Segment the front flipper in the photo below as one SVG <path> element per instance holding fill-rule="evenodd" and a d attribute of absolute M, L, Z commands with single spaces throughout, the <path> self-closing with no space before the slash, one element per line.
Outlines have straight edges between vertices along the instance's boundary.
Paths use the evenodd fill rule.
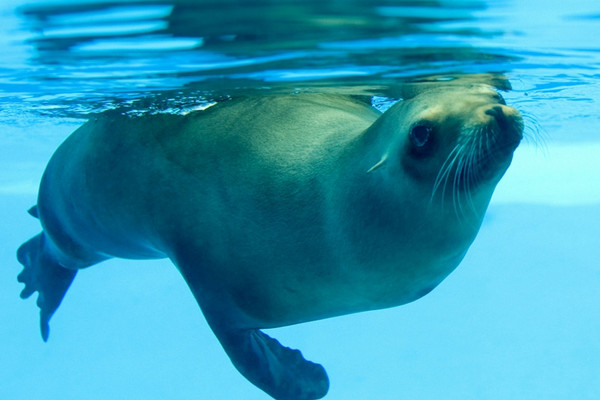
<path fill-rule="evenodd" d="M 320 399 L 328 392 L 329 382 L 326 371 L 321 365 L 305 360 L 300 351 L 284 347 L 276 340 L 256 329 L 247 329 L 216 332 L 217 336 L 236 368 L 251 382 L 277 400 L 309 400 Z"/>

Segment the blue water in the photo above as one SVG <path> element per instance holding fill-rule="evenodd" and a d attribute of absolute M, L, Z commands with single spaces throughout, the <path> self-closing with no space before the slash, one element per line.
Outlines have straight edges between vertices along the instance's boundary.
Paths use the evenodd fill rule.
<path fill-rule="evenodd" d="M 35 203 L 37 185 L 45 164 L 57 145 L 90 114 L 117 108 L 130 113 L 184 113 L 221 98 L 269 93 L 338 92 L 392 97 L 394 84 L 403 79 L 454 73 L 503 73 L 514 85 L 504 98 L 525 114 L 530 139 L 517 150 L 512 166 L 497 190 L 480 233 L 461 266 L 428 296 L 403 307 L 348 316 L 273 330 L 272 335 L 326 367 L 332 383 L 327 399 L 434 399 L 597 399 L 600 395 L 600 184 L 597 177 L 600 166 L 600 4 L 595 1 L 440 1 L 434 8 L 423 2 L 322 1 L 118 2 L 34 2 L 4 0 L 0 6 L 0 245 L 0 399 L 268 399 L 236 372 L 210 330 L 182 278 L 168 261 L 110 261 L 80 273 L 53 319 L 49 343 L 40 340 L 35 300 L 20 301 L 16 248 L 41 228 L 25 211 Z"/>

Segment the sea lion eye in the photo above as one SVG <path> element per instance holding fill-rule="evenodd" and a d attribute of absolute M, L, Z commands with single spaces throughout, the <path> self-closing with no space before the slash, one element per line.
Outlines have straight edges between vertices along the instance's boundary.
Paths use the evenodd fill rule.
<path fill-rule="evenodd" d="M 432 128 L 429 126 L 422 124 L 416 124 L 411 128 L 410 133 L 410 138 L 414 146 L 418 148 L 423 148 L 429 141 L 431 136 Z"/>

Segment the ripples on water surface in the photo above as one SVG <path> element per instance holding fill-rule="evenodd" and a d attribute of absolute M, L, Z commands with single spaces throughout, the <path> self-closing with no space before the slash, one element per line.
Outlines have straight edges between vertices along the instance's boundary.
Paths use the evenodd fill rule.
<path fill-rule="evenodd" d="M 45 348 L 37 336 L 33 302 L 20 302 L 14 248 L 40 228 L 23 211 L 35 201 L 36 184 L 53 147 L 90 114 L 118 108 L 131 113 L 188 112 L 228 97 L 281 93 L 330 92 L 373 95 L 381 105 L 394 98 L 394 87 L 404 81 L 460 74 L 498 73 L 509 77 L 514 90 L 503 95 L 526 115 L 531 135 L 544 136 L 542 149 L 522 144 L 494 199 L 486 225 L 462 266 L 437 290 L 419 302 L 399 309 L 309 324 L 278 333 L 278 337 L 327 365 L 333 384 L 329 398 L 504 399 L 508 398 L 595 399 L 600 392 L 600 367 L 598 291 L 600 284 L 598 227 L 600 192 L 597 176 L 600 169 L 600 106 L 600 3 L 593 1 L 392 1 L 327 0 L 36 2 L 4 0 L 0 6 L 0 139 L 2 146 L 0 185 L 3 218 L 2 287 L 3 321 L 15 321 L 2 337 L 4 358 L 0 363 L 0 398 L 64 398 L 173 398 L 265 398 L 234 372 L 205 326 L 188 326 L 185 321 L 201 317 L 177 274 L 166 276 L 156 267 L 105 267 L 81 274 L 54 321 L 56 334 Z M 106 282 L 129 280 L 143 283 L 112 286 Z M 134 309 L 121 295 L 145 305 Z M 157 301 L 151 292 L 163 293 Z"/>
<path fill-rule="evenodd" d="M 387 89 L 402 80 L 432 74 L 494 72 L 507 73 L 516 81 L 516 87 L 535 96 L 547 96 L 548 91 L 557 94 L 573 85 L 595 83 L 598 45 L 591 39 L 598 30 L 598 16 L 577 3 L 565 12 L 558 3 L 528 3 L 461 1 L 291 1 L 220 1 L 67 2 L 22 4 L 15 15 L 5 17 L 10 23 L 4 40 L 13 52 L 2 61 L 2 100 L 7 109 L 70 116 L 79 116 L 121 106 L 131 106 L 133 101 L 143 98 L 145 103 L 132 105 L 137 109 L 156 108 L 185 108 L 207 99 L 243 94 L 253 90 L 290 93 L 295 90 L 365 92 L 385 95 Z"/>

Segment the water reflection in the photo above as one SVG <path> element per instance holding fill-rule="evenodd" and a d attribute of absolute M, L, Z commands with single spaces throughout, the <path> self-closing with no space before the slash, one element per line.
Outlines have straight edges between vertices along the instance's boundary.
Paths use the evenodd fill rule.
<path fill-rule="evenodd" d="M 19 10 L 27 28 L 35 34 L 27 41 L 35 50 L 30 69 L 25 72 L 34 93 L 38 83 L 43 82 L 43 100 L 35 104 L 40 111 L 50 103 L 54 114 L 61 106 L 68 115 L 117 107 L 138 98 L 170 90 L 168 97 L 176 99 L 217 97 L 251 89 L 283 90 L 320 90 L 333 87 L 355 93 L 378 92 L 400 80 L 433 73 L 503 71 L 513 58 L 508 52 L 476 48 L 468 44 L 471 37 L 483 38 L 501 34 L 498 30 L 484 30 L 475 22 L 486 3 L 475 1 L 382 1 L 375 4 L 369 0 L 283 1 L 260 0 L 256 1 L 222 0 L 218 1 L 145 1 L 132 3 L 114 2 L 22 6 Z"/>
<path fill-rule="evenodd" d="M 88 4 L 65 3 L 61 5 L 41 6 L 25 6 L 21 10 L 32 28 L 37 30 L 43 35 L 33 40 L 38 50 L 71 50 L 78 47 L 87 48 L 100 40 L 169 38 L 173 40 L 173 48 L 184 47 L 203 47 L 207 49 L 247 56 L 256 51 L 263 53 L 277 52 L 281 50 L 318 48 L 323 42 L 348 41 L 367 38 L 396 37 L 412 34 L 449 33 L 460 35 L 483 34 L 460 26 L 441 26 L 445 23 L 473 20 L 475 11 L 485 8 L 483 2 L 453 2 L 389 1 L 378 2 L 376 7 L 371 1 L 360 0 L 348 1 L 308 1 L 292 0 L 276 1 L 262 0 L 256 1 L 225 0 L 221 1 L 177 1 L 171 2 L 145 1 L 133 4 L 111 2 Z"/>

